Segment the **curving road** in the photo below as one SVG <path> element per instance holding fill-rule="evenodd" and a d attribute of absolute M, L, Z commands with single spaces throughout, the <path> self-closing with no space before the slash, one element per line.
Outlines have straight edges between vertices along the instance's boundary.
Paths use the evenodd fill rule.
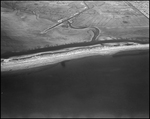
<path fill-rule="evenodd" d="M 54 28 L 60 25 L 65 22 L 66 22 L 71 19 L 75 17 L 88 10 L 90 8 L 85 8 L 85 9 L 78 13 L 77 13 L 70 17 L 66 19 L 64 19 L 60 22 L 51 27 L 49 27 L 46 29 L 40 32 L 41 34 L 45 34 L 46 33 L 53 28 Z"/>

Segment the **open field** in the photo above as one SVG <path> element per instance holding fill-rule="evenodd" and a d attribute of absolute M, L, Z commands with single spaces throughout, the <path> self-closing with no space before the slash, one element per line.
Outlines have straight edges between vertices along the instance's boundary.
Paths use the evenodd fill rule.
<path fill-rule="evenodd" d="M 135 11 L 129 6 L 123 2 L 111 2 L 105 1 L 107 2 L 94 2 L 78 3 L 75 4 L 75 2 L 62 5 L 57 5 L 55 2 L 47 5 L 46 3 L 33 2 L 17 3 L 16 6 L 18 10 L 16 10 L 9 12 L 2 6 L 1 22 L 2 24 L 1 28 L 2 34 L 2 53 L 8 51 L 19 51 L 38 48 L 43 48 L 43 47 L 60 45 L 80 42 L 91 41 L 92 36 L 90 32 L 92 30 L 89 28 L 97 26 L 102 32 L 107 32 L 107 29 L 118 28 L 122 31 L 122 29 L 126 31 L 126 29 L 131 28 L 131 30 L 137 27 L 149 27 L 149 21 L 143 15 L 136 11 Z M 59 23 L 57 20 L 66 19 L 74 15 L 76 12 L 80 14 L 72 18 L 70 21 L 74 27 L 81 27 L 85 26 L 88 29 L 79 29 L 65 28 L 61 26 L 61 24 L 48 31 L 44 34 L 40 34 L 40 32 Z M 17 42 L 13 45 L 14 40 Z M 79 13 L 83 10 L 86 11 Z M 63 10 L 63 14 L 62 12 L 61 8 Z M 9 39 L 11 36 L 11 40 Z M 88 9 L 87 4 L 89 7 Z M 76 8 L 79 7 L 79 9 Z M 115 33 L 118 34 L 118 32 Z M 32 14 L 35 13 L 37 14 Z"/>
<path fill-rule="evenodd" d="M 25 2 L 2 2 L 1 7 L 1 56 L 3 59 L 3 55 L 7 53 L 15 53 L 35 50 L 36 52 L 36 48 L 38 53 L 39 49 L 47 50 L 43 48 L 54 48 L 62 45 L 64 50 L 66 45 L 73 44 L 77 47 L 78 43 L 94 43 L 99 42 L 99 45 L 105 41 L 116 42 L 126 39 L 126 42 L 140 42 L 136 47 L 140 47 L 147 49 L 149 42 L 149 19 L 145 15 L 149 13 L 140 12 L 141 8 L 137 8 L 136 3 L 129 4 L 124 1 L 98 1 L 62 2 L 54 2 L 44 1 L 42 2 L 29 1 Z M 61 60 L 72 59 L 64 53 L 60 54 L 68 58 Z M 40 65 L 48 64 L 46 62 L 39 59 L 40 62 L 44 62 Z M 139 45 L 141 43 L 147 43 L 147 45 Z M 106 52 L 111 53 L 111 48 Z M 91 56 L 93 54 L 94 50 L 90 53 Z M 12 69 L 11 64 L 8 69 Z M 81 54 L 86 56 L 86 50 L 85 53 Z M 3 68 L 8 65 L 2 65 Z M 131 48 L 128 46 L 122 46 L 124 47 Z M 103 54 L 102 50 L 99 54 Z M 25 68 L 23 63 L 21 66 Z M 144 8 L 149 10 L 149 7 Z M 28 58 L 27 62 L 31 60 Z M 49 51 L 42 51 L 45 52 L 51 52 Z M 148 3 L 142 3 L 146 5 Z M 50 51 L 55 54 L 54 51 Z M 79 56 L 74 56 L 74 58 Z M 118 49 L 121 50 L 121 47 Z M 97 49 L 101 50 L 101 48 Z"/>

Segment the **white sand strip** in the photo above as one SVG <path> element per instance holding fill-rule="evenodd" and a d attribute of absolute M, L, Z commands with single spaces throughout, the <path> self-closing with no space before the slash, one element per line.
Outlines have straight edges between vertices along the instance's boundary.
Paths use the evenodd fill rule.
<path fill-rule="evenodd" d="M 103 47 L 105 48 L 100 47 L 96 47 L 89 49 L 88 48 L 84 49 L 80 49 L 71 51 L 67 51 L 62 53 L 47 55 L 34 57 L 23 60 L 14 61 L 2 62 L 1 65 L 1 72 L 9 71 L 13 71 L 27 69 L 37 67 L 53 64 L 61 62 L 67 60 L 75 59 L 89 56 L 98 55 L 112 55 L 119 52 L 123 51 L 138 50 L 145 50 L 149 49 L 149 44 L 143 44 L 145 45 L 140 44 L 138 45 L 125 46 L 109 47 Z"/>

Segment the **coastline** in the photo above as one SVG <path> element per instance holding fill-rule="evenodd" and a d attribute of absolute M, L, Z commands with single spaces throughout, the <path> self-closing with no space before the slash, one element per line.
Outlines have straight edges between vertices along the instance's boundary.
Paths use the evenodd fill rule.
<path fill-rule="evenodd" d="M 91 47 L 89 49 L 89 47 L 77 49 L 62 52 L 51 54 L 41 55 L 37 56 L 33 54 L 32 56 L 30 55 L 18 57 L 7 59 L 3 62 L 1 60 L 1 72 L 15 71 L 20 70 L 28 69 L 38 67 L 55 64 L 63 61 L 76 59 L 86 57 L 97 55 L 99 55 L 106 56 L 115 54 L 119 52 L 125 51 L 136 50 L 145 50 L 149 49 L 149 44 L 140 44 L 136 45 L 125 46 L 105 47 L 107 46 L 103 47 L 99 46 Z"/>

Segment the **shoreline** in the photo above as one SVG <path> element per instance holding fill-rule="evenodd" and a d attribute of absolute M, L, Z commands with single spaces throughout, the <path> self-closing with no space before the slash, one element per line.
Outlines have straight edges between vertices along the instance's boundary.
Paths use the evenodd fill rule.
<path fill-rule="evenodd" d="M 65 48 L 63 52 L 61 52 L 53 54 L 39 55 L 40 56 L 32 55 L 32 56 L 30 55 L 18 57 L 16 59 L 12 57 L 13 58 L 7 59 L 3 59 L 6 61 L 2 62 L 1 60 L 1 72 L 15 71 L 20 70 L 29 69 L 43 66 L 56 64 L 63 61 L 76 59 L 86 57 L 98 55 L 105 56 L 116 54 L 116 53 L 124 51 L 137 50 L 145 50 L 149 49 L 149 44 L 140 44 L 136 45 L 123 46 L 107 47 L 102 47 L 98 45 L 99 46 L 91 47 L 89 49 L 89 47 L 77 49 L 72 49 L 68 51 L 65 51 Z"/>
<path fill-rule="evenodd" d="M 101 45 L 109 43 L 113 43 L 126 42 L 133 42 L 143 44 L 147 44 L 149 43 L 149 39 L 146 37 L 142 37 L 141 39 L 140 37 L 139 41 L 137 37 L 135 42 L 134 38 L 133 40 L 131 39 L 127 39 L 123 38 L 119 39 L 107 40 L 98 41 L 82 42 L 70 44 L 62 45 L 51 47 L 47 47 L 38 49 L 30 50 L 19 52 L 9 52 L 2 54 L 1 53 L 1 58 L 4 59 L 10 58 L 13 57 L 19 57 L 25 55 L 25 56 L 29 55 L 33 54 L 32 55 L 36 54 L 43 53 L 43 54 L 47 52 L 49 53 L 49 52 L 53 53 L 61 51 L 60 52 L 64 51 L 63 50 L 67 51 L 68 49 L 70 50 L 83 47 L 85 48 L 86 47 L 92 47 L 97 45 Z M 142 39 L 143 41 L 140 40 Z M 145 40 L 147 41 L 144 41 Z"/>

